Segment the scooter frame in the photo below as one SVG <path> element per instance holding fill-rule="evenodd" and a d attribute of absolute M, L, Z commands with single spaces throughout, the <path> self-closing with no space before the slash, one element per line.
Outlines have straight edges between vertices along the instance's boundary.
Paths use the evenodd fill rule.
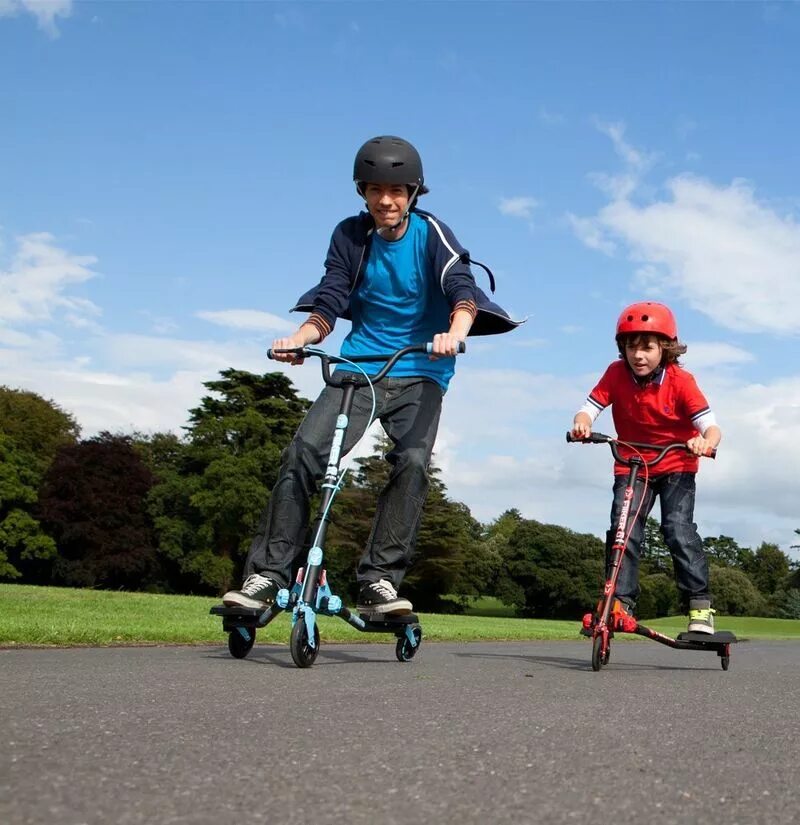
<path fill-rule="evenodd" d="M 431 353 L 433 344 L 409 345 L 390 354 L 356 356 L 348 358 L 328 354 L 314 347 L 274 350 L 281 353 L 294 353 L 300 360 L 314 356 L 320 359 L 323 379 L 327 385 L 343 389 L 343 393 L 326 470 L 321 487 L 321 498 L 313 530 L 313 541 L 307 555 L 306 567 L 300 568 L 292 588 L 284 588 L 279 591 L 273 604 L 263 609 L 219 606 L 211 608 L 211 613 L 223 617 L 223 631 L 228 633 L 228 651 L 236 658 L 245 658 L 255 644 L 256 630 L 267 625 L 283 611 L 292 610 L 292 628 L 290 638 L 290 649 L 293 661 L 299 668 L 306 668 L 314 663 L 320 648 L 320 638 L 317 615 L 338 616 L 360 632 L 393 634 L 397 639 L 395 653 L 400 662 L 410 661 L 416 654 L 422 641 L 422 629 L 416 614 L 388 615 L 382 620 L 376 620 L 373 614 L 356 614 L 343 605 L 342 599 L 331 591 L 323 564 L 325 539 L 329 522 L 330 507 L 341 483 L 340 467 L 342 451 L 356 389 L 379 383 L 399 359 L 411 353 Z M 372 377 L 351 372 L 331 373 L 330 364 L 354 364 L 385 361 L 383 368 Z M 459 352 L 465 352 L 465 345 L 460 343 Z M 273 349 L 266 354 L 273 359 Z"/>
<path fill-rule="evenodd" d="M 722 669 L 727 671 L 730 664 L 730 645 L 737 642 L 735 635 L 728 631 L 719 631 L 712 634 L 685 632 L 674 638 L 640 624 L 637 619 L 623 612 L 613 610 L 616 587 L 630 533 L 629 527 L 630 513 L 634 498 L 635 483 L 640 472 L 644 469 L 646 485 L 649 468 L 657 464 L 672 450 L 689 451 L 685 443 L 673 443 L 666 445 L 655 445 L 633 442 L 622 442 L 610 436 L 594 431 L 586 438 L 576 438 L 568 431 L 566 437 L 568 442 L 588 444 L 608 444 L 616 461 L 629 466 L 629 471 L 622 505 L 611 550 L 610 572 L 607 568 L 603 592 L 597 612 L 584 614 L 580 633 L 593 639 L 591 664 L 593 671 L 598 671 L 609 663 L 611 642 L 615 632 L 636 634 L 676 649 L 715 651 L 720 659 Z M 638 452 L 629 458 L 623 457 L 619 451 L 619 444 L 633 448 Z M 655 451 L 658 455 L 647 461 L 638 450 Z M 713 449 L 707 457 L 714 458 L 717 452 Z"/>

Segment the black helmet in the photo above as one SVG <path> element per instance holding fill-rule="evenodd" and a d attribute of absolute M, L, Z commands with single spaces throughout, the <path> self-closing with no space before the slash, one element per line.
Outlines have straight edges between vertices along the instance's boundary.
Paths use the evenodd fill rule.
<path fill-rule="evenodd" d="M 353 178 L 361 192 L 361 184 L 370 183 L 403 184 L 419 188 L 418 195 L 428 191 L 424 184 L 422 162 L 419 154 L 412 144 L 401 138 L 393 136 L 380 136 L 367 141 L 359 150 L 355 158 Z"/>

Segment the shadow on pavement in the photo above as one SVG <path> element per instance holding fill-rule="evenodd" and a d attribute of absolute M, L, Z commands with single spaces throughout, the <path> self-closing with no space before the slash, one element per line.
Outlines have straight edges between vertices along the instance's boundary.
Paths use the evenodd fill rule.
<path fill-rule="evenodd" d="M 499 659 L 517 659 L 534 664 L 545 664 L 556 668 L 591 671 L 591 665 L 590 660 L 591 650 L 587 650 L 586 658 L 579 659 L 571 657 L 564 657 L 550 656 L 522 653 L 456 652 L 455 656 L 468 658 Z M 609 668 L 616 671 L 637 671 L 660 670 L 674 671 L 679 670 L 720 670 L 719 665 L 714 666 L 695 667 L 683 665 L 673 665 L 657 663 L 640 663 L 626 662 L 613 659 L 603 670 Z"/>
<path fill-rule="evenodd" d="M 366 648 L 363 653 L 341 650 L 334 647 L 322 647 L 312 668 L 353 663 L 398 666 L 404 663 L 398 662 L 395 656 L 393 647 L 387 646 L 385 656 L 381 650 L 379 658 L 369 658 Z M 293 669 L 298 669 L 292 660 L 288 647 L 277 647 L 273 649 L 265 645 L 256 645 L 246 658 L 239 661 L 253 665 L 270 665 Z M 204 653 L 203 658 L 212 659 L 223 659 L 236 661 L 229 653 L 225 647 L 216 651 Z"/>

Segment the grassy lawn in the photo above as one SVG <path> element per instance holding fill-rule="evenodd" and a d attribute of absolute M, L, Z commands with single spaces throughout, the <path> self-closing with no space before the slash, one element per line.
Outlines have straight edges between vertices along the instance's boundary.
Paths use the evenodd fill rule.
<path fill-rule="evenodd" d="M 0 645 L 7 647 L 19 645 L 47 645 L 192 644 L 225 642 L 220 620 L 207 612 L 219 601 L 209 597 L 175 596 L 0 584 Z M 471 603 L 466 616 L 419 614 L 426 640 L 453 641 L 510 640 L 578 640 L 579 622 L 511 618 L 509 609 L 494 599 L 479 599 Z M 719 628 L 731 630 L 741 638 L 762 639 L 800 639 L 800 620 L 718 617 Z M 320 617 L 320 630 L 324 641 L 373 642 L 385 637 L 359 633 L 337 618 Z M 258 642 L 287 643 L 290 629 L 289 615 L 283 615 L 258 633 Z M 685 629 L 685 620 L 679 616 L 647 622 L 648 626 L 673 634 Z"/>

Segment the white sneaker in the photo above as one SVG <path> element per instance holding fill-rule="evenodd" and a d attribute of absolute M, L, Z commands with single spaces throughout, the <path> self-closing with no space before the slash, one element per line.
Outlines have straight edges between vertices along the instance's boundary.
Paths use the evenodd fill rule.
<path fill-rule="evenodd" d="M 357 603 L 357 611 L 368 614 L 390 614 L 397 615 L 411 613 L 413 608 L 409 600 L 398 597 L 397 592 L 390 581 L 382 579 L 377 582 L 363 584 L 359 592 Z"/>
<path fill-rule="evenodd" d="M 252 608 L 258 608 L 265 607 L 273 603 L 279 589 L 278 585 L 272 578 L 255 573 L 247 577 L 242 586 L 241 590 L 233 590 L 225 593 L 222 600 L 224 605 Z"/>

